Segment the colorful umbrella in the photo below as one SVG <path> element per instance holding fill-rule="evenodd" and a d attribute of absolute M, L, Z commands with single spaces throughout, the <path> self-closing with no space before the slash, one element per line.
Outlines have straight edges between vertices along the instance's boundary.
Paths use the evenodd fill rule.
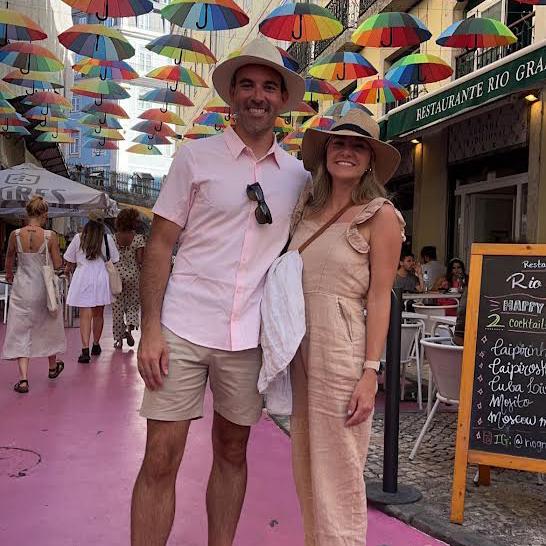
<path fill-rule="evenodd" d="M 290 133 L 284 138 L 282 142 L 286 144 L 296 144 L 301 146 L 304 134 L 302 131 L 295 131 Z"/>
<path fill-rule="evenodd" d="M 165 137 L 157 135 L 140 134 L 131 141 L 139 144 L 152 145 L 170 145 L 173 143 Z"/>
<path fill-rule="evenodd" d="M 155 39 L 145 46 L 148 50 L 175 60 L 174 61 L 178 66 L 182 61 L 192 63 L 213 64 L 218 61 L 210 49 L 198 40 L 186 36 L 174 34 L 169 34 Z"/>
<path fill-rule="evenodd" d="M 172 0 L 170 4 L 164 7 L 161 11 L 161 15 L 175 25 L 193 30 L 218 31 L 243 27 L 249 23 L 249 19 L 245 12 L 232 0 Z"/>
<path fill-rule="evenodd" d="M 220 113 L 214 112 L 204 112 L 192 121 L 194 125 L 200 125 L 205 126 L 214 127 L 216 131 L 220 131 L 224 129 L 229 125 L 229 121 Z"/>
<path fill-rule="evenodd" d="M 341 93 L 334 87 L 326 81 L 309 78 L 305 78 L 305 85 L 306 91 L 303 100 L 308 101 L 338 100 L 341 96 Z"/>
<path fill-rule="evenodd" d="M 334 125 L 335 121 L 332 117 L 321 115 L 315 115 L 308 120 L 300 126 L 300 131 L 304 131 L 310 128 L 325 130 L 329 130 Z"/>
<path fill-rule="evenodd" d="M 162 89 L 154 89 L 149 91 L 140 97 L 140 100 L 145 101 L 152 102 L 165 103 L 165 107 L 161 111 L 167 112 L 167 104 L 176 104 L 180 106 L 193 106 L 193 104 L 187 96 L 178 91 L 172 91 L 167 88 Z"/>
<path fill-rule="evenodd" d="M 436 41 L 437 44 L 448 47 L 472 49 L 505 46 L 515 43 L 518 39 L 507 26 L 498 20 L 481 17 L 474 17 L 461 20 L 454 23 L 444 30 Z"/>
<path fill-rule="evenodd" d="M 38 115 L 29 115 L 26 112 L 25 116 L 28 119 L 34 121 L 39 121 L 40 123 L 39 125 L 43 127 L 47 126 L 51 126 L 56 123 L 63 122 L 70 118 L 67 116 L 58 116 L 47 114 L 46 115 L 42 114 Z"/>
<path fill-rule="evenodd" d="M 169 86 L 172 91 L 177 91 L 179 83 L 184 83 L 191 86 L 208 88 L 208 85 L 204 79 L 200 77 L 197 73 L 190 69 L 179 65 L 166 65 L 152 70 L 145 76 L 147 77 L 164 81 L 175 82 L 175 87 Z"/>
<path fill-rule="evenodd" d="M 365 19 L 353 34 L 351 38 L 352 42 L 363 47 L 404 47 L 416 45 L 428 40 L 432 35 L 421 20 L 411 14 L 403 12 L 382 12 Z"/>
<path fill-rule="evenodd" d="M 6 100 L 0 98 L 0 114 L 2 114 L 15 113 L 16 111 L 14 107 Z"/>
<path fill-rule="evenodd" d="M 314 77 L 326 80 L 351 80 L 368 77 L 377 74 L 377 70 L 360 54 L 352 52 L 337 52 L 318 61 L 309 70 L 309 74 Z"/>
<path fill-rule="evenodd" d="M 93 114 L 102 113 L 105 120 L 107 115 L 118 118 L 125 119 L 129 119 L 129 115 L 127 113 L 122 107 L 117 104 L 113 102 L 108 102 L 106 101 L 101 104 L 91 104 L 86 106 L 82 108 L 81 112 Z"/>
<path fill-rule="evenodd" d="M 294 131 L 294 127 L 291 125 L 290 120 L 280 116 L 278 116 L 275 121 L 275 124 L 273 130 L 278 133 L 289 133 L 293 131 Z"/>
<path fill-rule="evenodd" d="M 32 71 L 25 75 L 22 75 L 20 70 L 12 70 L 3 79 L 7 82 L 16 85 L 31 88 L 33 91 L 38 90 L 60 89 L 65 86 L 60 82 L 58 78 L 51 73 L 45 72 L 34 72 Z"/>
<path fill-rule="evenodd" d="M 111 141 L 107 140 L 103 141 L 101 140 L 91 139 L 84 144 L 84 148 L 99 150 L 118 150 L 119 147 L 116 141 Z"/>
<path fill-rule="evenodd" d="M 100 24 L 82 24 L 73 26 L 58 36 L 59 41 L 68 49 L 80 55 L 97 59 L 106 60 L 121 60 L 133 57 L 135 53 L 134 48 L 123 35 L 121 32 L 111 27 L 107 27 Z"/>
<path fill-rule="evenodd" d="M 0 81 L 0 98 L 7 100 L 12 100 L 19 96 L 22 96 L 12 85 L 2 81 Z"/>
<path fill-rule="evenodd" d="M 93 78 L 98 77 L 102 80 L 115 80 L 119 81 L 124 80 L 130 80 L 138 78 L 139 74 L 125 61 L 109 61 L 91 58 L 87 58 L 72 66 L 74 70 L 88 77 Z"/>
<path fill-rule="evenodd" d="M 0 116 L 0 123 L 4 126 L 8 125 L 11 126 L 25 126 L 31 124 L 28 120 L 20 114 L 16 112 L 12 113 L 6 113 Z"/>
<path fill-rule="evenodd" d="M 24 41 L 44 40 L 48 36 L 41 27 L 30 18 L 12 9 L 0 9 L 0 37 L 5 43 L 9 40 Z"/>
<path fill-rule="evenodd" d="M 337 20 L 331 11 L 318 5 L 305 2 L 287 3 L 276 8 L 259 24 L 259 31 L 266 36 L 279 40 L 294 42 L 302 42 L 323 40 L 335 37 L 343 31 L 343 24 Z"/>
<path fill-rule="evenodd" d="M 114 18 L 133 17 L 151 12 L 153 8 L 153 3 L 149 0 L 62 0 L 67 4 L 76 9 L 83 12 L 94 14 L 99 21 L 104 21 L 109 17 Z"/>
<path fill-rule="evenodd" d="M 317 114 L 317 111 L 304 101 L 301 101 L 299 105 L 295 109 L 288 113 L 296 117 L 301 116 L 308 116 Z"/>
<path fill-rule="evenodd" d="M 378 79 L 366 82 L 349 95 L 349 101 L 365 104 L 390 103 L 405 99 L 409 94 L 405 88 L 398 84 L 385 79 Z"/>
<path fill-rule="evenodd" d="M 175 113 L 170 111 L 164 112 L 160 109 L 148 109 L 139 116 L 140 119 L 150 120 L 155 122 L 159 122 L 159 126 L 156 125 L 156 130 L 161 130 L 163 123 L 168 123 L 182 126 L 186 125 L 183 119 Z"/>
<path fill-rule="evenodd" d="M 30 136 L 30 132 L 24 127 L 20 126 L 15 126 L 9 125 L 7 126 L 0 126 L 0 132 L 8 134 L 16 134 L 20 136 Z"/>
<path fill-rule="evenodd" d="M 89 114 L 77 120 L 82 125 L 94 127 L 100 127 L 119 130 L 123 129 L 123 127 L 119 121 L 115 118 L 111 116 L 101 117 L 96 114 Z"/>
<path fill-rule="evenodd" d="M 298 61 L 286 50 L 278 46 L 276 46 L 281 54 L 284 66 L 289 69 L 297 72 L 300 68 Z"/>
<path fill-rule="evenodd" d="M 36 138 L 36 142 L 57 143 L 61 143 L 66 144 L 75 142 L 73 138 L 70 133 L 62 133 L 48 132 L 41 134 Z"/>
<path fill-rule="evenodd" d="M 40 91 L 27 96 L 21 101 L 25 104 L 36 106 L 37 105 L 46 106 L 46 112 L 42 109 L 44 115 L 48 112 L 51 105 L 55 105 L 63 108 L 70 109 L 72 105 L 65 97 L 57 93 L 49 91 Z"/>
<path fill-rule="evenodd" d="M 130 153 L 145 155 L 162 155 L 160 151 L 155 145 L 136 144 L 129 147 L 126 151 Z"/>
<path fill-rule="evenodd" d="M 404 86 L 411 84 L 427 84 L 443 80 L 449 77 L 453 74 L 453 70 L 451 66 L 440 57 L 428 54 L 420 53 L 416 53 L 405 56 L 391 66 L 385 77 L 389 80 Z"/>
<path fill-rule="evenodd" d="M 156 123 L 152 121 L 146 120 L 138 123 L 131 128 L 133 131 L 145 133 L 149 135 L 155 135 L 164 137 L 177 138 L 177 133 L 167 125 L 163 125 L 161 129 L 156 129 Z"/>
<path fill-rule="evenodd" d="M 0 63 L 2 63 L 20 69 L 22 74 L 27 74 L 31 71 L 48 72 L 55 72 L 64 69 L 64 64 L 56 56 L 47 49 L 32 43 L 20 42 L 12 42 L 0 48 Z"/>
<path fill-rule="evenodd" d="M 222 131 L 217 131 L 214 127 L 198 125 L 195 125 L 188 130 L 184 135 L 184 137 L 190 139 L 194 140 L 198 139 L 205 138 L 219 134 Z"/>
<path fill-rule="evenodd" d="M 101 103 L 103 99 L 121 100 L 130 97 L 130 94 L 122 87 L 114 81 L 106 80 L 102 80 L 99 78 L 84 78 L 77 81 L 75 85 L 72 88 L 72 92 L 77 95 L 87 96 L 94 98 L 99 98 Z"/>
<path fill-rule="evenodd" d="M 50 132 L 54 134 L 64 133 L 69 134 L 73 134 L 78 133 L 77 129 L 61 126 L 54 123 L 44 125 L 40 124 L 33 129 L 35 130 L 45 132 Z"/>
<path fill-rule="evenodd" d="M 280 144 L 280 145 L 285 151 L 290 152 L 298 152 L 301 150 L 301 146 L 299 144 L 293 143 L 285 143 L 283 140 Z"/>
<path fill-rule="evenodd" d="M 101 130 L 97 132 L 96 130 L 91 130 L 84 133 L 85 136 L 89 138 L 110 140 L 119 141 L 124 140 L 123 136 L 118 130 L 105 128 L 101 128 Z"/>
<path fill-rule="evenodd" d="M 349 100 L 346 100 L 341 102 L 335 103 L 325 110 L 323 115 L 338 118 L 343 116 L 349 111 L 356 108 L 363 111 L 370 116 L 373 115 L 371 111 L 363 105 L 353 102 Z"/>
<path fill-rule="evenodd" d="M 220 97 L 215 97 L 208 102 L 203 109 L 209 112 L 217 112 L 226 114 L 230 114 L 230 108 Z"/>

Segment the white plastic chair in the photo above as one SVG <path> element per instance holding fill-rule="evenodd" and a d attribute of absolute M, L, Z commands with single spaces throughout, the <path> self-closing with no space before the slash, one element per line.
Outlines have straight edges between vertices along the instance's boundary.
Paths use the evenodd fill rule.
<path fill-rule="evenodd" d="M 439 317 L 445 317 L 447 310 L 459 308 L 457 303 L 446 305 L 425 305 L 421 303 L 414 303 L 413 307 L 417 314 L 421 314 L 426 316 L 425 323 L 425 335 L 430 338 L 433 334 L 433 328 Z"/>
<path fill-rule="evenodd" d="M 421 344 L 424 348 L 425 353 L 428 360 L 431 372 L 437 388 L 436 400 L 414 445 L 409 458 L 413 460 L 422 441 L 438 409 L 440 402 L 459 405 L 459 395 L 461 375 L 463 346 L 459 346 L 453 345 L 449 337 L 435 337 L 421 340 Z"/>
<path fill-rule="evenodd" d="M 0 284 L 0 302 L 3 302 L 3 319 L 4 325 L 7 321 L 7 317 L 9 301 L 9 284 L 3 282 L 1 286 Z M 3 290 L 2 288 L 3 285 Z"/>

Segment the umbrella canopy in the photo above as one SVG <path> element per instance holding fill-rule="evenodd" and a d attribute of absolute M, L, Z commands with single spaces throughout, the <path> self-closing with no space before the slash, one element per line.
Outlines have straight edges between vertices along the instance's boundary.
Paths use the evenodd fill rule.
<path fill-rule="evenodd" d="M 313 101 L 336 100 L 340 98 L 341 96 L 340 92 L 328 82 L 311 78 L 305 78 L 305 85 L 306 91 L 304 95 L 304 101 Z"/>
<path fill-rule="evenodd" d="M 36 72 L 32 71 L 27 74 L 23 75 L 20 70 L 12 70 L 3 79 L 7 82 L 12 84 L 37 90 L 60 89 L 64 87 L 64 86 L 55 74 L 47 72 Z"/>
<path fill-rule="evenodd" d="M 518 39 L 506 25 L 495 19 L 480 17 L 474 17 L 455 22 L 442 32 L 436 41 L 437 44 L 448 47 L 472 49 L 505 46 L 515 43 Z"/>
<path fill-rule="evenodd" d="M 196 140 L 197 139 L 205 138 L 219 134 L 222 131 L 217 131 L 214 127 L 198 125 L 195 125 L 188 130 L 184 135 L 185 138 Z"/>
<path fill-rule="evenodd" d="M 20 136 L 30 136 L 30 132 L 24 127 L 20 126 L 7 125 L 0 125 L 0 131 L 1 133 L 12 134 L 16 134 Z M 1 214 L 1 207 L 0 209 L 0 216 Z"/>
<path fill-rule="evenodd" d="M 12 85 L 0 80 L 0 98 L 4 100 L 11 100 L 22 95 Z"/>
<path fill-rule="evenodd" d="M 293 131 L 294 131 L 294 128 L 291 124 L 289 119 L 279 116 L 278 116 L 275 121 L 274 129 L 273 130 L 278 133 L 289 133 Z"/>
<path fill-rule="evenodd" d="M 114 81 L 106 80 L 102 80 L 99 78 L 82 78 L 72 87 L 72 91 L 74 94 L 96 98 L 101 98 L 117 100 L 130 97 L 130 95 L 124 88 Z"/>
<path fill-rule="evenodd" d="M 115 118 L 111 116 L 106 116 L 106 119 L 102 116 L 98 114 L 89 114 L 84 116 L 78 120 L 78 123 L 82 125 L 94 127 L 99 127 L 119 130 L 123 129 L 121 123 Z"/>
<path fill-rule="evenodd" d="M 329 130 L 333 126 L 335 122 L 334 118 L 322 115 L 315 115 L 308 120 L 304 123 L 302 125 L 300 129 L 302 132 L 310 128 L 316 129 Z"/>
<path fill-rule="evenodd" d="M 142 144 L 136 144 L 129 147 L 126 151 L 130 153 L 145 155 L 162 155 L 160 151 L 156 146 L 149 144 L 150 145 Z"/>
<path fill-rule="evenodd" d="M 377 70 L 360 54 L 352 52 L 339 52 L 326 57 L 313 64 L 308 73 L 313 77 L 327 80 L 351 80 L 368 77 L 377 74 Z"/>
<path fill-rule="evenodd" d="M 29 120 L 36 121 L 40 121 L 39 126 L 43 127 L 52 125 L 56 123 L 67 121 L 70 118 L 66 115 L 58 116 L 48 114 L 44 115 L 45 114 L 37 114 L 29 115 L 26 112 L 25 116 Z"/>
<path fill-rule="evenodd" d="M 60 132 L 46 132 L 36 137 L 36 142 L 59 143 L 68 144 L 74 142 L 74 138 L 72 137 L 70 133 Z"/>
<path fill-rule="evenodd" d="M 83 12 L 93 14 L 101 21 L 105 21 L 109 17 L 114 18 L 131 17 L 141 15 L 151 12 L 153 8 L 153 3 L 149 0 L 62 0 L 67 4 L 76 9 Z"/>
<path fill-rule="evenodd" d="M 304 133 L 301 131 L 295 131 L 290 133 L 284 138 L 282 142 L 286 144 L 295 144 L 301 146 L 303 139 Z"/>
<path fill-rule="evenodd" d="M 154 39 L 145 47 L 155 53 L 174 59 L 175 64 L 179 65 L 182 61 L 192 63 L 213 64 L 218 61 L 210 49 L 198 40 L 185 36 L 174 34 L 170 34 Z"/>
<path fill-rule="evenodd" d="M 330 10 L 315 4 L 304 2 L 286 3 L 273 10 L 259 25 L 259 31 L 266 36 L 279 40 L 294 42 L 302 42 L 331 39 L 341 33 L 343 29 L 342 23 L 338 21 Z"/>
<path fill-rule="evenodd" d="M 111 27 L 107 27 L 100 24 L 79 24 L 71 27 L 67 30 L 58 35 L 58 39 L 66 48 L 80 55 L 97 59 L 106 60 L 121 60 L 133 57 L 135 53 L 134 48 L 123 35 L 121 32 Z"/>
<path fill-rule="evenodd" d="M 229 120 L 225 120 L 225 117 L 221 113 L 213 112 L 204 112 L 194 119 L 193 122 L 194 125 L 199 125 L 213 127 L 218 131 L 222 130 L 230 124 Z"/>
<path fill-rule="evenodd" d="M 216 31 L 243 27 L 249 23 L 249 19 L 245 12 L 232 0 L 172 0 L 170 4 L 164 7 L 161 11 L 161 15 L 175 25 L 193 30 Z"/>
<path fill-rule="evenodd" d="M 28 120 L 20 114 L 16 112 L 11 113 L 5 113 L 0 116 L 0 122 L 3 127 L 12 126 L 12 127 L 19 126 L 25 126 L 31 124 Z"/>
<path fill-rule="evenodd" d="M 15 113 L 16 111 L 14 107 L 6 100 L 0 98 L 0 114 Z"/>
<path fill-rule="evenodd" d="M 220 97 L 215 97 L 205 104 L 204 110 L 210 112 L 217 112 L 226 114 L 230 114 L 230 108 Z"/>
<path fill-rule="evenodd" d="M 424 84 L 431 83 L 443 80 L 451 76 L 453 72 L 451 66 L 439 57 L 433 55 L 420 53 L 415 53 L 404 57 L 392 65 L 386 75 L 388 80 L 398 83 L 403 86 L 411 84 Z"/>
<path fill-rule="evenodd" d="M 125 80 L 130 80 L 138 78 L 139 74 L 125 61 L 110 61 L 92 58 L 88 58 L 73 65 L 73 70 L 91 78 L 99 78 L 102 80 L 114 80 L 118 81 Z"/>
<path fill-rule="evenodd" d="M 416 45 L 428 40 L 432 34 L 420 19 L 408 13 L 402 12 L 382 12 L 365 19 L 353 34 L 351 38 L 352 42 L 363 47 L 404 47 Z"/>
<path fill-rule="evenodd" d="M 141 101 L 155 102 L 169 104 L 176 104 L 180 106 L 193 106 L 193 104 L 187 96 L 178 91 L 173 91 L 167 88 L 162 89 L 154 89 L 149 91 L 140 97 Z M 168 108 L 165 106 L 164 111 Z"/>
<path fill-rule="evenodd" d="M 164 137 L 177 138 L 177 133 L 167 125 L 163 125 L 161 129 L 157 129 L 155 122 L 148 120 L 144 120 L 131 127 L 131 130 L 144 133 L 151 135 L 155 135 Z"/>
<path fill-rule="evenodd" d="M 0 9 L 0 37 L 5 43 L 9 40 L 24 41 L 44 40 L 48 36 L 41 27 L 30 18 L 19 12 L 12 9 Z"/>
<path fill-rule="evenodd" d="M 5 170 L 0 171 L 0 192 L 3 197 L 3 202 L 0 208 L 0 216 L 24 216 L 26 203 L 29 197 L 29 191 L 19 191 L 20 186 L 29 189 L 32 195 L 42 195 L 48 203 L 49 207 L 48 213 L 50 217 L 67 216 L 85 216 L 89 210 L 103 210 L 110 216 L 115 216 L 117 212 L 116 202 L 111 200 L 107 194 L 78 183 L 30 163 L 25 163 Z"/>
<path fill-rule="evenodd" d="M 208 88 L 208 85 L 204 79 L 191 69 L 178 65 L 166 65 L 152 70 L 145 76 L 147 77 L 163 81 L 175 82 L 175 85 L 168 87 L 173 91 L 177 91 L 179 83 L 184 83 L 191 86 Z"/>
<path fill-rule="evenodd" d="M 57 58 L 54 54 L 44 47 L 32 43 L 20 42 L 14 42 L 3 46 L 0 50 L 0 63 L 2 63 L 19 69 L 22 74 L 27 74 L 31 71 L 48 72 L 54 72 L 62 70 L 64 66 L 63 62 Z"/>
<path fill-rule="evenodd" d="M 103 150 L 118 150 L 119 147 L 116 141 L 104 140 L 106 141 L 91 139 L 85 143 L 83 147 L 88 149 Z"/>
<path fill-rule="evenodd" d="M 365 104 L 389 103 L 398 101 L 407 98 L 409 94 L 405 88 L 398 84 L 385 79 L 378 79 L 366 82 L 349 95 L 349 101 Z"/>
<path fill-rule="evenodd" d="M 290 114 L 297 117 L 298 116 L 308 116 L 317 114 L 317 111 L 312 107 L 304 101 L 301 101 L 296 110 L 292 110 L 292 111 L 288 113 Z"/>
<path fill-rule="evenodd" d="M 280 143 L 280 145 L 285 151 L 290 152 L 297 152 L 301 150 L 301 146 L 299 144 L 293 143 L 285 143 L 284 140 Z"/>
<path fill-rule="evenodd" d="M 158 135 L 140 134 L 132 140 L 138 144 L 153 145 L 170 145 L 173 143 L 165 137 Z"/>
<path fill-rule="evenodd" d="M 23 104 L 46 106 L 46 112 L 49 111 L 49 106 L 54 105 L 68 109 L 72 108 L 71 107 L 71 103 L 63 96 L 57 93 L 49 91 L 40 91 L 27 96 L 22 101 Z M 41 112 L 45 115 L 44 111 Z"/>
<path fill-rule="evenodd" d="M 284 49 L 278 46 L 276 46 L 280 53 L 282 57 L 283 63 L 285 67 L 297 72 L 300 68 L 298 61 L 289 53 Z"/>
<path fill-rule="evenodd" d="M 344 116 L 348 112 L 353 109 L 357 108 L 363 111 L 370 116 L 373 115 L 369 109 L 362 105 L 358 103 L 353 102 L 349 100 L 346 100 L 341 102 L 335 103 L 328 108 L 324 111 L 323 115 L 332 117 L 337 118 Z"/>
<path fill-rule="evenodd" d="M 170 111 L 164 112 L 160 109 L 148 109 L 139 116 L 140 119 L 144 119 L 159 122 L 160 129 L 163 123 L 168 123 L 182 126 L 186 125 L 183 119 L 175 113 Z"/>
<path fill-rule="evenodd" d="M 102 104 L 91 104 L 86 106 L 82 108 L 82 112 L 87 113 L 94 114 L 99 113 L 103 114 L 103 119 L 105 119 L 106 115 L 118 118 L 125 119 L 129 119 L 129 115 L 127 113 L 122 107 L 115 103 L 111 102 L 103 101 Z"/>
<path fill-rule="evenodd" d="M 86 131 L 84 135 L 89 138 L 111 140 L 117 141 L 124 140 L 123 136 L 118 130 L 106 128 L 101 127 L 99 131 L 95 130 L 98 128 Z"/>
<path fill-rule="evenodd" d="M 42 132 L 62 133 L 73 134 L 77 133 L 79 129 L 76 129 L 64 126 L 60 126 L 57 122 L 52 122 L 44 126 L 38 125 L 33 129 Z"/>

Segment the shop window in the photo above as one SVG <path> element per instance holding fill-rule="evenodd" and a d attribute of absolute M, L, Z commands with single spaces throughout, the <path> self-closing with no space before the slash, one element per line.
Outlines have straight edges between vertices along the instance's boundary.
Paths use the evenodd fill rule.
<path fill-rule="evenodd" d="M 81 152 L 81 137 L 79 132 L 73 135 L 73 140 L 74 141 L 69 144 L 69 155 L 71 156 L 75 156 L 79 157 Z"/>

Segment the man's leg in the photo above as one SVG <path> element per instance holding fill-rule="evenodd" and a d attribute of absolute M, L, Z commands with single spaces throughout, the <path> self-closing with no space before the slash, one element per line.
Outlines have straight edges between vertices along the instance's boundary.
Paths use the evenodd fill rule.
<path fill-rule="evenodd" d="M 246 450 L 251 427 L 238 425 L 231 422 L 215 411 L 214 416 L 212 435 L 213 447 L 213 463 L 207 490 L 208 546 L 232 546 L 246 491 L 247 473 Z"/>
<path fill-rule="evenodd" d="M 148 419 L 147 424 L 147 441 L 143 464 L 137 478 L 133 492 L 131 510 L 131 546 L 164 546 L 169 536 L 173 522 L 175 510 L 175 485 L 177 473 L 182 459 L 186 442 L 190 421 L 160 421 Z"/>

